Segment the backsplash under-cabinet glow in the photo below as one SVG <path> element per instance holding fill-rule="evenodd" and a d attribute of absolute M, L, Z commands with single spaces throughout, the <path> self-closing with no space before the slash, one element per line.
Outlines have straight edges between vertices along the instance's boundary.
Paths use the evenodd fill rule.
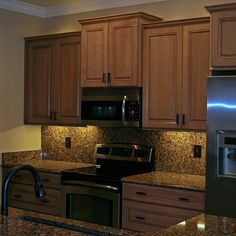
<path fill-rule="evenodd" d="M 186 132 L 168 131 L 146 130 L 131 128 L 100 128 L 92 126 L 84 127 L 66 127 L 46 126 L 42 126 L 42 149 L 45 158 L 56 160 L 71 161 L 94 163 L 95 161 L 93 156 L 94 152 L 94 147 L 96 143 L 111 142 L 124 142 L 149 145 L 156 148 L 156 170 L 165 171 L 169 171 L 179 173 L 205 175 L 206 145 L 206 134 L 203 132 Z M 202 158 L 198 159 L 193 157 L 193 145 L 202 145 Z M 67 149 L 65 146 L 65 137 L 71 137 L 71 148 Z"/>

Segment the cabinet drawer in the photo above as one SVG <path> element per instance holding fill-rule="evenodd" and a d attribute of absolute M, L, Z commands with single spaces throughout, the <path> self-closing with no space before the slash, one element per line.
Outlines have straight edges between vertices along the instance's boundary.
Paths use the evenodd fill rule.
<path fill-rule="evenodd" d="M 123 188 L 123 198 L 126 199 L 134 200 L 148 203 L 152 203 L 165 205 L 179 207 L 187 208 L 189 209 L 204 210 L 204 202 L 205 194 L 201 192 L 198 192 L 169 188 L 143 185 L 135 184 L 124 183 Z"/>
<path fill-rule="evenodd" d="M 191 210 L 172 207 L 151 204 L 131 201 L 127 200 L 123 200 L 122 221 L 122 228 L 137 231 L 149 232 L 153 231 L 157 231 L 171 226 L 196 215 L 201 213 L 198 211 Z"/>
<path fill-rule="evenodd" d="M 56 215 L 60 215 L 61 213 L 61 208 L 60 210 L 61 202 L 61 194 L 60 190 L 45 188 L 46 196 L 43 198 L 37 198 L 35 195 L 34 186 L 19 184 L 15 184 L 15 183 L 10 185 L 9 194 L 9 206 L 35 211 Z"/>
<path fill-rule="evenodd" d="M 59 174 L 48 173 L 44 172 L 38 172 L 43 183 L 44 188 L 45 187 L 49 187 L 57 189 L 60 189 L 61 182 L 61 178 Z M 18 173 L 14 175 L 11 182 L 18 183 L 26 184 L 30 185 L 34 185 L 35 183 L 34 179 L 31 173 L 23 170 Z M 4 168 L 4 176 L 12 169 L 10 168 Z"/>

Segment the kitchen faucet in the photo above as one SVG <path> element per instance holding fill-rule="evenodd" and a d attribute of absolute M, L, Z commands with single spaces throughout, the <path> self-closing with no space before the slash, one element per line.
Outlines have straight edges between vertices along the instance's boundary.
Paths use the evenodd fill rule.
<path fill-rule="evenodd" d="M 26 170 L 30 172 L 33 176 L 35 181 L 35 191 L 36 197 L 41 197 L 41 198 L 45 196 L 45 191 L 43 186 L 39 175 L 35 168 L 30 165 L 19 165 L 21 166 L 14 167 L 6 176 L 3 182 L 2 187 L 2 196 L 1 215 L 7 216 L 8 214 L 8 194 L 9 184 L 12 178 L 15 174 L 21 170 Z"/>

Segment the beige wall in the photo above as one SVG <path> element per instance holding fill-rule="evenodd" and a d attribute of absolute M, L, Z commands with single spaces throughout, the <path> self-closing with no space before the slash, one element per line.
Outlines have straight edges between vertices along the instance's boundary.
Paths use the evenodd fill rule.
<path fill-rule="evenodd" d="M 44 33 L 44 21 L 38 17 L 34 17 L 1 9 L 0 10 L 0 27 L 1 31 L 0 40 L 0 153 L 5 152 L 12 151 L 25 150 L 40 149 L 41 147 L 40 126 L 25 126 L 23 121 L 24 93 L 24 37 Z"/>
<path fill-rule="evenodd" d="M 206 6 L 227 3 L 236 2 L 236 1 L 232 0 L 169 0 L 163 2 L 147 4 L 133 6 L 131 7 L 126 7 L 102 10 L 84 13 L 82 14 L 73 14 L 65 16 L 53 17 L 47 19 L 47 23 L 45 29 L 47 33 L 54 33 L 61 32 L 76 31 L 80 30 L 80 26 L 78 23 L 78 19 L 89 18 L 104 16 L 115 14 L 128 13 L 130 12 L 141 11 L 161 17 L 165 20 L 172 20 L 192 18 L 199 17 L 209 16 L 208 12 L 203 8 Z"/>

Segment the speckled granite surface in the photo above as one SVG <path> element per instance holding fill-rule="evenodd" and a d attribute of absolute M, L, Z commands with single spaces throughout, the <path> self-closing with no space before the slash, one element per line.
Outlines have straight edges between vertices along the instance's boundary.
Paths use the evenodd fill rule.
<path fill-rule="evenodd" d="M 116 236 L 123 235 L 141 235 L 138 233 L 134 233 L 130 231 L 92 224 L 80 221 L 59 217 L 32 212 L 13 208 L 9 208 L 9 215 L 6 217 L 0 215 L 0 235 L 9 236 L 20 236 L 27 235 L 31 236 L 60 235 L 66 236 L 73 235 L 88 235 L 113 236 L 118 235 Z M 74 231 L 67 229 L 61 228 L 65 225 L 70 228 L 73 228 L 77 230 L 81 230 L 85 232 Z M 53 224 L 57 223 L 60 227 L 53 226 L 44 224 L 41 224 L 49 221 Z M 42 222 L 42 223 L 28 221 L 35 218 Z"/>
<path fill-rule="evenodd" d="M 236 219 L 229 218 L 225 217 L 219 217 L 210 215 L 202 214 L 186 221 L 180 223 L 165 230 L 161 232 L 155 233 L 147 233 L 146 236 L 236 236 Z"/>
<path fill-rule="evenodd" d="M 24 164 L 28 164 L 31 165 L 36 168 L 40 171 L 56 173 L 60 173 L 61 171 L 70 169 L 81 168 L 86 167 L 94 165 L 92 164 L 76 162 L 59 161 L 42 159 L 42 158 L 39 152 L 23 152 L 23 155 L 21 155 L 21 151 L 17 153 L 5 153 L 3 154 L 2 165 L 4 167 L 12 167 L 16 165 Z M 25 154 L 25 153 L 29 153 L 29 155 Z"/>
<path fill-rule="evenodd" d="M 202 214 L 173 226 L 162 231 L 147 233 L 139 233 L 98 225 L 88 223 L 70 219 L 66 219 L 61 217 L 57 217 L 11 208 L 9 208 L 9 216 L 7 217 L 0 216 L 0 235 L 12 236 L 35 235 L 39 236 L 48 235 L 83 235 L 118 236 L 123 235 L 128 236 L 227 236 L 236 236 L 236 219 L 224 217 L 219 217 L 210 215 Z M 35 219 L 33 218 L 43 219 L 44 223 L 50 221 L 59 225 L 60 227 L 46 225 L 41 223 L 30 222 L 26 219 Z M 64 225 L 70 228 L 86 230 L 86 233 L 73 231 L 68 229 L 60 228 Z"/>
<path fill-rule="evenodd" d="M 127 182 L 139 184 L 144 184 L 148 185 L 161 186 L 178 188 L 183 189 L 201 191 L 205 191 L 205 176 L 193 175 L 181 174 L 169 172 L 151 172 L 149 173 L 145 173 L 143 174 L 130 176 L 122 178 L 122 182 Z"/>
<path fill-rule="evenodd" d="M 95 163 L 94 152 L 95 144 L 106 142 L 117 142 L 141 144 L 151 146 L 156 149 L 156 170 L 161 171 L 168 171 L 178 173 L 198 175 L 205 175 L 206 145 L 206 132 L 190 132 L 170 131 L 148 130 L 137 128 L 101 128 L 93 126 L 83 127 L 69 127 L 47 126 L 42 126 L 41 136 L 42 138 L 42 147 L 43 153 L 47 155 L 49 159 L 76 162 Z M 202 158 L 193 158 L 193 149 L 194 145 L 202 145 Z M 71 137 L 72 144 L 71 149 L 65 148 L 65 137 Z"/>

